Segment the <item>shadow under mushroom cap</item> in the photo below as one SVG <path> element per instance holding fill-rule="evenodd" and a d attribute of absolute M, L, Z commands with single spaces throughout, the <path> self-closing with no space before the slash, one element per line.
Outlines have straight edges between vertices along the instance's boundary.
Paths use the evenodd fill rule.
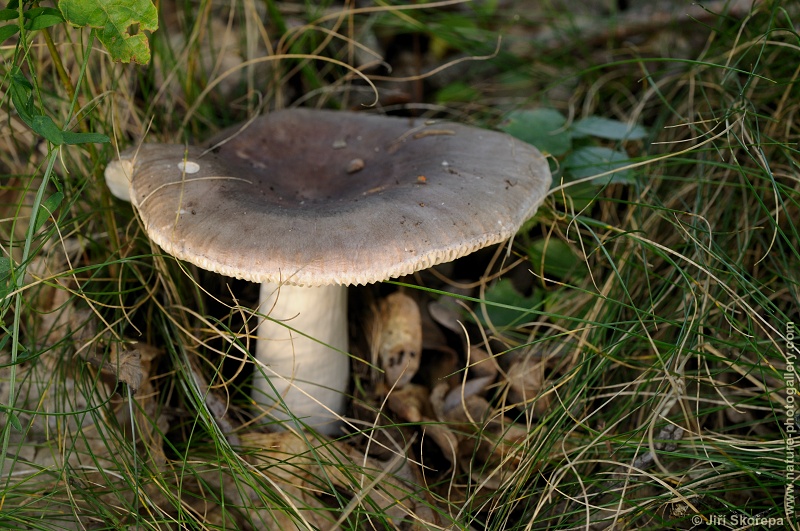
<path fill-rule="evenodd" d="M 403 275 L 461 257 L 483 247 L 509 239 L 536 210 L 550 189 L 551 177 L 546 159 L 533 147 L 504 134 L 448 122 L 432 122 L 359 113 L 296 109 L 275 112 L 256 119 L 245 130 L 231 129 L 216 137 L 209 145 L 228 139 L 210 151 L 178 145 L 142 144 L 133 165 L 131 195 L 150 237 L 167 253 L 213 272 L 257 282 L 288 282 L 301 285 L 366 284 Z"/>

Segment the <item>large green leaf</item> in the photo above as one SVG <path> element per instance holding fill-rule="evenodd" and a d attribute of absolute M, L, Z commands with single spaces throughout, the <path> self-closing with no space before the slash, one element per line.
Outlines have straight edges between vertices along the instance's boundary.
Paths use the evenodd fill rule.
<path fill-rule="evenodd" d="M 539 276 L 549 279 L 557 278 L 566 279 L 571 277 L 582 278 L 585 274 L 585 270 L 580 266 L 582 262 L 572 247 L 567 243 L 559 239 L 551 238 L 549 239 L 540 239 L 533 243 L 528 250 L 528 254 L 535 273 Z"/>
<path fill-rule="evenodd" d="M 572 124 L 570 128 L 574 136 L 593 136 L 613 140 L 636 140 L 641 139 L 647 136 L 647 130 L 640 125 L 630 124 L 607 118 L 598 116 L 591 116 L 586 118 L 579 120 Z"/>
<path fill-rule="evenodd" d="M 535 310 L 542 305 L 542 292 L 536 288 L 530 296 L 525 296 L 517 291 L 509 279 L 500 279 L 485 290 L 485 301 L 496 304 L 486 304 L 486 310 L 489 318 L 494 326 L 500 329 L 510 328 L 527 321 L 536 320 Z M 479 312 L 479 318 L 482 323 L 483 319 Z"/>
<path fill-rule="evenodd" d="M 124 62 L 134 61 L 140 64 L 147 64 L 150 60 L 150 50 L 147 38 L 143 31 L 155 31 L 158 27 L 158 16 L 157 11 L 151 0 L 127 0 L 123 2 L 116 0 L 61 0 L 58 5 L 65 19 L 71 24 L 78 27 L 90 27 L 96 30 L 96 35 L 107 49 L 114 60 Z M 132 36 L 129 29 L 133 26 L 138 26 L 138 32 Z"/>
<path fill-rule="evenodd" d="M 522 110 L 514 111 L 508 114 L 506 120 L 500 127 L 503 131 L 523 141 L 533 145 L 544 153 L 558 157 L 569 151 L 572 147 L 572 141 L 571 134 L 565 129 L 566 119 L 558 110 L 547 108 L 539 108 L 540 109 Z"/>
<path fill-rule="evenodd" d="M 630 158 L 625 152 L 613 150 L 609 148 L 597 146 L 588 146 L 577 149 L 568 154 L 563 163 L 565 172 L 569 174 L 571 180 L 580 179 L 613 171 L 631 164 Z M 619 170 L 591 181 L 595 184 L 601 185 L 607 183 L 631 183 L 634 179 L 631 170 Z"/>

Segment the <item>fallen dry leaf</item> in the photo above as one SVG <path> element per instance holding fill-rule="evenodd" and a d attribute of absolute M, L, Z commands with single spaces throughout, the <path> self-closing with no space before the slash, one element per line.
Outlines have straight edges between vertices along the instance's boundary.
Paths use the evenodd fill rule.
<path fill-rule="evenodd" d="M 141 360 L 141 355 L 139 349 L 127 349 L 121 345 L 117 345 L 118 348 L 110 348 L 108 359 L 102 359 L 98 356 L 94 355 L 87 357 L 87 361 L 94 366 L 100 369 L 101 372 L 112 377 L 118 382 L 125 383 L 129 387 L 132 394 L 136 394 L 142 382 L 143 374 Z"/>
<path fill-rule="evenodd" d="M 386 384 L 391 387 L 401 387 L 409 383 L 416 373 L 420 364 L 422 348 L 422 326 L 419 308 L 415 300 L 402 292 L 398 291 L 381 300 L 372 322 L 372 342 L 373 362 L 377 359 L 384 371 Z"/>
<path fill-rule="evenodd" d="M 467 380 L 460 386 L 454 387 L 444 396 L 443 410 L 446 414 L 455 409 L 469 398 L 475 395 L 483 395 L 486 389 L 494 380 L 494 376 L 484 376 L 473 379 Z"/>
<path fill-rule="evenodd" d="M 126 435 L 130 435 L 129 430 L 133 428 L 130 416 L 132 411 L 135 417 L 134 422 L 137 431 L 136 438 L 142 442 L 148 450 L 144 453 L 161 464 L 166 459 L 163 452 L 163 434 L 169 430 L 169 419 L 165 417 L 163 408 L 159 403 L 159 392 L 153 384 L 151 368 L 155 359 L 163 353 L 160 349 L 145 343 L 137 343 L 136 348 L 135 364 L 131 361 L 129 370 L 135 374 L 135 380 L 139 382 L 135 389 L 131 386 L 131 393 L 123 395 L 117 394 L 112 399 L 113 409 L 117 418 L 118 425 L 125 430 Z M 113 358 L 115 349 L 123 349 L 122 345 L 116 344 L 111 347 Z M 132 399 L 137 403 L 133 409 L 129 407 L 127 402 Z M 116 378 L 116 370 L 111 377 Z"/>
<path fill-rule="evenodd" d="M 480 430 L 492 413 L 492 409 L 491 405 L 485 398 L 475 395 L 467 396 L 454 407 L 449 410 L 445 411 L 445 419 L 448 423 L 452 423 L 457 429 L 468 433 Z"/>
<path fill-rule="evenodd" d="M 483 348 L 472 346 L 468 352 L 468 365 L 467 369 L 469 378 L 485 377 L 492 381 L 499 374 L 499 368 L 496 359 Z"/>
<path fill-rule="evenodd" d="M 460 335 L 464 333 L 463 323 L 464 309 L 463 302 L 455 297 L 443 296 L 436 300 L 432 301 L 428 304 L 427 309 L 432 319 L 441 326 L 455 333 Z M 452 292 L 459 295 L 474 296 L 473 290 L 458 290 L 454 288 L 449 288 Z"/>
<path fill-rule="evenodd" d="M 506 372 L 508 387 L 507 401 L 518 407 L 524 407 L 533 402 L 532 412 L 538 417 L 550 410 L 552 395 L 542 395 L 546 382 L 545 372 L 548 367 L 547 360 L 525 356 L 513 362 Z"/>
<path fill-rule="evenodd" d="M 405 421 L 415 423 L 420 422 L 430 408 L 429 403 L 429 392 L 427 388 L 421 385 L 409 384 L 406 386 L 398 389 L 396 388 L 390 392 L 387 398 L 387 404 L 390 410 L 394 412 L 399 418 Z"/>

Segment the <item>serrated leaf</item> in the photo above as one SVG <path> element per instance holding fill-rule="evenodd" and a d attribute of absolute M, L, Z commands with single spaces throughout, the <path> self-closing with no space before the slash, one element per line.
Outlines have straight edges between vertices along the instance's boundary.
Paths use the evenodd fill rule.
<path fill-rule="evenodd" d="M 113 60 L 127 63 L 133 61 L 143 65 L 150 62 L 150 52 L 148 40 L 143 31 L 155 31 L 158 27 L 158 16 L 157 11 L 151 0 L 128 0 L 124 2 L 117 0 L 61 0 L 58 5 L 66 21 L 77 27 L 90 27 L 96 30 L 96 35 L 109 52 Z M 138 26 L 138 33 L 130 35 L 131 26 Z"/>
<path fill-rule="evenodd" d="M 570 128 L 575 136 L 591 136 L 613 140 L 637 140 L 646 137 L 648 133 L 644 127 L 633 124 L 629 124 L 615 120 L 598 116 L 592 116 L 577 121 L 572 124 Z"/>
<path fill-rule="evenodd" d="M 533 145 L 544 153 L 558 157 L 569 151 L 572 147 L 572 137 L 565 127 L 566 119 L 558 110 L 546 108 L 514 111 L 508 114 L 505 122 L 499 128 L 518 139 Z"/>
<path fill-rule="evenodd" d="M 37 232 L 50 217 L 60 205 L 64 197 L 62 192 L 56 192 L 41 203 L 36 219 L 34 228 Z"/>
<path fill-rule="evenodd" d="M 626 153 L 599 146 L 588 146 L 577 149 L 565 158 L 563 164 L 566 173 L 574 180 L 601 174 L 630 164 L 630 159 Z M 619 183 L 630 184 L 633 180 L 633 174 L 628 170 L 622 170 L 593 180 L 593 184 Z"/>
<path fill-rule="evenodd" d="M 19 26 L 17 25 L 10 24 L 5 26 L 0 27 L 0 43 L 4 42 L 7 39 L 19 32 Z"/>

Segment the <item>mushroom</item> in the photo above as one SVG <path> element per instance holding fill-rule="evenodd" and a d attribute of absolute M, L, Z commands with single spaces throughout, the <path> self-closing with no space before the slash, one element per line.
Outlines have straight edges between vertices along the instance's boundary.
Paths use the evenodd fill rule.
<path fill-rule="evenodd" d="M 322 433 L 335 433 L 344 410 L 349 374 L 345 287 L 384 281 L 459 258 L 483 247 L 508 240 L 542 203 L 552 182 L 547 161 L 535 148 L 504 134 L 458 124 L 348 112 L 295 109 L 272 112 L 255 120 L 244 129 L 227 130 L 211 141 L 207 150 L 179 145 L 145 144 L 126 152 L 105 171 L 114 195 L 125 197 L 125 183 L 129 181 L 128 193 L 150 238 L 168 254 L 220 274 L 261 283 L 260 312 L 267 316 L 258 327 L 253 399 L 281 421 L 295 416 Z"/>

